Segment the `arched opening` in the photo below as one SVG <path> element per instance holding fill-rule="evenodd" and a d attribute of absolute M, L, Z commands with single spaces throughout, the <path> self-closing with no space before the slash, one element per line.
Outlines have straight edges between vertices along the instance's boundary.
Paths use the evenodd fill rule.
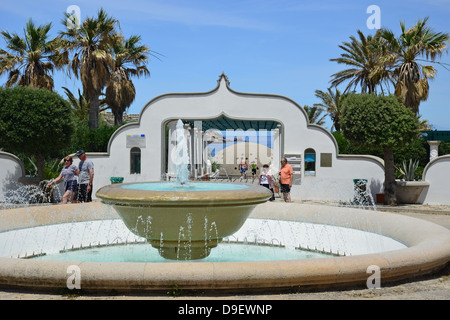
<path fill-rule="evenodd" d="M 140 174 L 141 172 L 141 149 L 137 147 L 133 147 L 130 151 L 130 174 Z"/>
<path fill-rule="evenodd" d="M 207 177 L 240 178 L 239 164 L 242 159 L 247 159 L 248 167 L 247 177 L 254 177 L 252 168 L 261 168 L 265 164 L 278 164 L 281 152 L 280 134 L 281 123 L 271 120 L 244 120 L 232 119 L 224 115 L 214 119 L 204 120 L 182 119 L 184 125 L 190 159 L 190 168 L 191 178 L 198 179 Z M 170 156 L 176 146 L 175 128 L 177 120 L 170 120 L 165 125 L 165 157 L 162 167 L 170 181 L 175 170 Z"/>
<path fill-rule="evenodd" d="M 304 154 L 304 158 L 305 166 L 304 164 L 305 172 L 305 176 L 315 176 L 316 174 L 316 153 L 314 149 L 310 148 L 309 148 L 307 149 L 306 149 Z"/>

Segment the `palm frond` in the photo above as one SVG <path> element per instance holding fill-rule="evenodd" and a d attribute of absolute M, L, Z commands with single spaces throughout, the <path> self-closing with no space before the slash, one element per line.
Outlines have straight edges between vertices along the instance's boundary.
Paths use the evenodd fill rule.
<path fill-rule="evenodd" d="M 343 93 L 354 90 L 359 86 L 362 92 L 367 92 L 371 93 L 376 92 L 376 86 L 382 87 L 383 83 L 391 81 L 392 77 L 392 73 L 389 68 L 392 64 L 392 60 L 387 58 L 388 51 L 385 47 L 379 35 L 371 36 L 365 36 L 363 32 L 358 29 L 357 36 L 350 36 L 350 41 L 344 43 L 338 47 L 344 51 L 339 58 L 329 59 L 332 61 L 348 66 L 349 68 L 331 75 L 331 86 L 336 87 L 342 83 L 349 81 Z"/>
<path fill-rule="evenodd" d="M 391 31 L 385 29 L 379 30 L 379 35 L 387 44 L 396 58 L 391 60 L 391 67 L 396 80 L 395 89 L 395 94 L 402 98 L 403 103 L 417 113 L 419 112 L 419 106 L 421 101 L 425 101 L 428 97 L 429 93 L 428 79 L 436 77 L 437 69 L 429 65 L 422 65 L 419 61 L 435 63 L 435 59 L 441 56 L 447 49 L 447 43 L 450 38 L 449 33 L 435 32 L 427 25 L 428 18 L 417 20 L 415 25 L 407 29 L 404 22 L 400 22 L 401 33 L 397 39 Z M 426 57 L 425 61 L 422 57 Z"/>
<path fill-rule="evenodd" d="M 1 31 L 0 33 L 6 43 L 6 50 L 2 50 L 0 54 L 0 75 L 4 72 L 9 72 L 9 76 L 6 85 L 9 86 L 16 84 L 47 89 L 52 90 L 54 85 L 52 75 L 55 67 L 59 67 L 56 63 L 57 59 L 55 57 L 59 54 L 57 45 L 55 47 L 55 39 L 49 39 L 49 33 L 52 27 L 52 23 L 45 24 L 37 26 L 31 18 L 26 22 L 22 37 L 15 33 L 10 33 L 6 31 Z"/>

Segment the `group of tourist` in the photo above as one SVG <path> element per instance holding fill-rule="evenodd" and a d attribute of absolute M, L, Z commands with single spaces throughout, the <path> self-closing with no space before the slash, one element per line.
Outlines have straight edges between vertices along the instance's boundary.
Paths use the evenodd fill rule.
<path fill-rule="evenodd" d="M 247 158 L 244 160 L 242 156 L 239 164 L 239 168 L 241 176 L 241 180 L 242 178 L 246 179 L 246 173 L 249 167 L 248 162 L 247 163 L 248 158 Z M 256 163 L 254 162 L 250 165 L 252 172 L 252 176 L 253 180 L 255 179 L 257 171 L 258 168 Z"/>
<path fill-rule="evenodd" d="M 280 192 L 283 194 L 283 198 L 285 202 L 291 202 L 290 191 L 292 187 L 293 177 L 293 168 L 288 164 L 287 160 L 284 156 L 281 160 L 281 167 L 279 173 Z M 275 200 L 274 191 L 274 185 L 275 179 L 268 165 L 264 164 L 262 169 L 259 175 L 259 184 L 267 188 L 272 191 L 272 197 L 268 200 L 273 201 Z M 249 166 L 246 157 L 245 161 L 242 157 L 239 166 L 240 172 L 242 177 L 246 178 L 246 172 Z M 252 169 L 252 175 L 253 179 L 255 179 L 257 168 L 256 163 L 252 163 L 251 167 Z"/>
<path fill-rule="evenodd" d="M 292 187 L 293 177 L 293 170 L 291 166 L 287 162 L 286 158 L 283 157 L 281 160 L 281 166 L 280 170 L 278 174 L 279 175 L 280 191 L 283 195 L 284 202 L 291 202 L 290 191 Z M 275 200 L 274 193 L 274 185 L 275 179 L 272 174 L 269 165 L 265 164 L 262 169 L 259 175 L 259 184 L 271 190 L 272 192 L 272 196 L 269 200 L 271 201 Z"/>
<path fill-rule="evenodd" d="M 64 159 L 64 165 L 59 176 L 48 184 L 47 183 L 47 188 L 63 179 L 65 184 L 63 197 L 62 198 L 62 203 L 66 204 L 70 201 L 71 203 L 84 202 L 91 202 L 92 200 L 93 181 L 94 173 L 94 165 L 92 161 L 88 159 L 84 150 L 77 150 L 76 155 L 80 161 L 78 167 L 73 164 L 73 158 L 67 155 Z"/>

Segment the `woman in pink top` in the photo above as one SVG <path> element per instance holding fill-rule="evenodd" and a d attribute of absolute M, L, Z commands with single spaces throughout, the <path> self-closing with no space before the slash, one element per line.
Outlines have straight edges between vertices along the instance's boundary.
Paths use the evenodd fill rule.
<path fill-rule="evenodd" d="M 279 173 L 280 177 L 280 190 L 283 194 L 284 201 L 287 202 L 291 202 L 290 191 L 290 190 L 292 186 L 293 175 L 293 171 L 292 167 L 288 164 L 286 158 L 283 157 L 281 160 L 281 168 Z"/>

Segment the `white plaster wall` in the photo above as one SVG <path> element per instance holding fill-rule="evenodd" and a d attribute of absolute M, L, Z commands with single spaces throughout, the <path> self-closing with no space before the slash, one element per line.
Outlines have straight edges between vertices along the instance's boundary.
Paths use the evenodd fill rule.
<path fill-rule="evenodd" d="M 427 166 L 425 167 L 422 180 L 429 182 L 430 184 L 429 188 L 422 193 L 421 198 L 424 198 L 424 204 L 450 205 L 450 155 L 446 155 L 435 158 L 429 162 Z"/>
<path fill-rule="evenodd" d="M 384 169 L 382 160 L 376 157 L 372 157 L 368 156 L 363 158 L 350 156 L 340 156 L 337 158 L 333 158 L 333 163 L 332 167 L 321 168 L 319 162 L 316 162 L 316 176 L 303 176 L 301 185 L 294 185 L 291 191 L 293 198 L 305 200 L 334 200 L 349 201 L 353 199 L 354 191 L 353 179 L 364 179 L 368 180 L 367 189 L 375 200 L 375 193 L 381 193 L 383 189 L 384 177 Z"/>
<path fill-rule="evenodd" d="M 94 193 L 103 186 L 110 183 L 110 177 L 124 177 L 124 182 L 158 181 L 161 179 L 164 156 L 163 135 L 165 135 L 165 125 L 168 121 L 182 118 L 186 120 L 215 119 L 223 115 L 230 118 L 246 120 L 268 120 L 280 123 L 280 154 L 301 154 L 303 161 L 305 148 L 313 148 L 316 153 L 316 175 L 312 177 L 302 175 L 301 184 L 293 186 L 292 195 L 293 199 L 316 200 L 350 200 L 353 196 L 353 179 L 367 179 L 369 188 L 373 196 L 383 191 L 384 173 L 384 164 L 382 159 L 373 156 L 339 155 L 335 140 L 327 130 L 319 126 L 308 124 L 306 113 L 297 103 L 285 97 L 275 95 L 240 93 L 233 90 L 228 85 L 226 76 L 222 75 L 219 79 L 217 87 L 206 93 L 180 93 L 161 95 L 148 102 L 141 111 L 139 123 L 125 125 L 117 130 L 110 140 L 107 152 L 101 153 L 92 153 L 88 150 L 87 155 L 95 164 Z M 450 154 L 433 159 L 424 170 L 423 180 L 428 181 L 431 185 L 421 196 L 425 204 L 450 204 Z M 25 175 L 23 165 L 16 156 L 0 151 L 0 202 L 4 199 L 5 191 L 12 188 L 19 178 Z M 130 147 L 126 147 L 127 135 L 140 135 L 145 134 L 146 145 L 141 150 L 141 174 L 130 174 Z M 320 153 L 332 153 L 332 168 L 320 167 Z M 73 164 L 78 165 L 79 161 L 75 155 Z M 277 171 L 280 163 L 273 163 Z M 304 163 L 302 163 L 302 173 L 304 173 Z"/>
<path fill-rule="evenodd" d="M 233 119 L 250 120 L 266 120 L 277 121 L 282 125 L 280 129 L 282 154 L 301 154 L 303 159 L 305 149 L 312 148 L 317 152 L 316 177 L 303 177 L 301 185 L 293 187 L 293 197 L 303 199 L 349 200 L 353 192 L 353 178 L 367 178 L 374 194 L 380 192 L 384 174 L 383 163 L 381 159 L 374 157 L 353 156 L 349 158 L 338 156 L 336 142 L 330 133 L 324 128 L 314 125 L 309 125 L 305 111 L 293 101 L 285 97 L 273 95 L 240 93 L 232 90 L 227 84 L 226 76 L 222 75 L 219 79 L 217 87 L 210 92 L 166 94 L 155 98 L 145 105 L 140 115 L 139 123 L 126 125 L 120 128 L 111 138 L 107 153 L 100 154 L 86 153 L 95 163 L 94 191 L 109 183 L 112 176 L 125 177 L 124 182 L 147 181 L 157 181 L 161 179 L 164 157 L 163 136 L 165 132 L 164 126 L 170 120 L 182 119 L 186 120 L 215 119 L 223 115 Z M 141 174 L 130 175 L 130 148 L 126 147 L 127 135 L 146 135 L 146 147 L 141 149 Z M 333 168 L 320 168 L 319 153 L 332 153 Z M 279 166 L 278 161 L 274 165 Z"/>
<path fill-rule="evenodd" d="M 12 190 L 18 187 L 17 183 L 19 178 L 25 176 L 25 170 L 23 164 L 19 158 L 12 154 L 6 152 L 0 151 L 0 202 L 5 200 L 5 195 L 8 190 Z"/>

